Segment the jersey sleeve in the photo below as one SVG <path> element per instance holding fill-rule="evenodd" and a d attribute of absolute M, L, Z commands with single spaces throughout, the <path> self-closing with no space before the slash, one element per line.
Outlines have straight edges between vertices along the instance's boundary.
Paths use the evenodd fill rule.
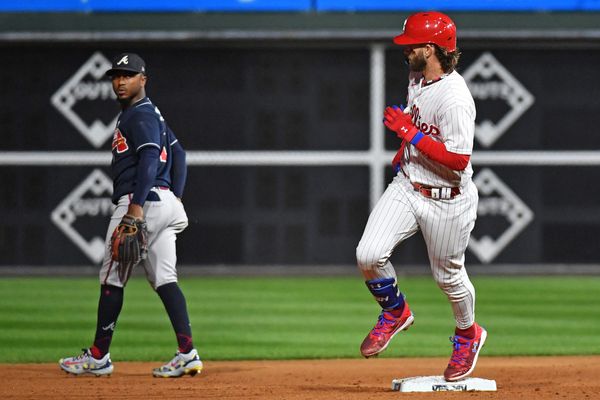
<path fill-rule="evenodd" d="M 130 135 L 135 151 L 138 152 L 145 147 L 151 146 L 161 149 L 161 142 L 160 138 L 161 134 L 161 127 L 157 117 L 149 113 L 137 113 L 128 124 L 130 131 Z"/>
<path fill-rule="evenodd" d="M 168 124 L 167 126 L 166 124 L 167 141 L 168 145 L 172 147 L 174 145 L 179 142 L 175 135 L 173 131 Z"/>
<path fill-rule="evenodd" d="M 187 176 L 186 154 L 180 143 L 171 129 L 167 125 L 167 133 L 168 143 L 171 148 L 172 160 L 172 164 L 170 174 L 173 192 L 178 198 L 182 198 Z"/>
<path fill-rule="evenodd" d="M 440 122 L 440 128 L 444 141 L 444 145 L 449 152 L 466 155 L 471 155 L 473 150 L 474 130 L 474 122 L 475 116 L 473 111 L 467 105 L 459 104 L 449 108 L 441 115 Z"/>

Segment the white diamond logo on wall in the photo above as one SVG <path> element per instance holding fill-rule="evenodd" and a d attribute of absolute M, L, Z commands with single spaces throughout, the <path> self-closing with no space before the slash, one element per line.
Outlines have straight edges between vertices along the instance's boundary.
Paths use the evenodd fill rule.
<path fill-rule="evenodd" d="M 77 104 L 84 101 L 108 100 L 112 102 L 115 98 L 110 81 L 103 79 L 106 72 L 112 65 L 100 52 L 96 52 L 76 72 L 51 98 L 51 102 L 76 128 L 95 148 L 99 148 L 112 136 L 118 115 L 116 112 L 113 119 L 106 124 L 98 117 L 88 122 L 74 109 Z"/>
<path fill-rule="evenodd" d="M 485 108 L 478 105 L 477 113 L 480 120 L 476 123 L 475 136 L 480 144 L 488 148 L 513 125 L 520 117 L 534 102 L 534 97 L 490 52 L 485 52 L 462 74 L 476 102 L 488 100 L 499 100 L 506 103 L 509 111 L 499 117 L 493 117 L 487 113 Z"/>
<path fill-rule="evenodd" d="M 477 238 L 472 233 L 468 247 L 483 263 L 490 263 L 511 242 L 516 238 L 519 234 L 534 218 L 534 213 L 518 196 L 489 169 L 482 169 L 475 178 L 474 182 L 479 190 L 480 198 L 478 206 L 478 221 L 487 217 L 499 217 L 505 219 L 508 226 L 498 237 L 494 238 L 491 233 L 484 234 Z"/>
<path fill-rule="evenodd" d="M 84 232 L 92 235 L 91 239 L 87 239 L 75 228 L 74 224 L 78 219 L 102 216 L 111 216 L 114 209 L 111 199 L 113 189 L 112 180 L 97 168 L 58 205 L 51 215 L 51 219 L 58 227 L 75 245 L 81 249 L 92 262 L 99 263 L 103 259 L 105 244 L 104 238 L 106 225 L 97 232 Z"/>

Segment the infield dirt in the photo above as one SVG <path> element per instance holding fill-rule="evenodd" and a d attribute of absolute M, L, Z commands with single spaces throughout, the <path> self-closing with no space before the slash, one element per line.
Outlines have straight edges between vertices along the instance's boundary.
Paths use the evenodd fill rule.
<path fill-rule="evenodd" d="M 0 398 L 5 399 L 180 399 L 341 399 L 345 400 L 362 399 L 503 399 L 600 399 L 600 356 L 570 356 L 566 357 L 482 357 L 473 376 L 497 380 L 498 392 L 399 393 L 391 390 L 391 379 L 427 375 L 441 375 L 448 360 L 439 358 L 421 358 L 268 361 L 204 361 L 204 370 L 201 375 L 176 379 L 154 379 L 149 371 L 159 363 L 115 362 L 115 372 L 109 377 L 77 376 L 68 375 L 60 370 L 57 364 L 0 364 Z"/>

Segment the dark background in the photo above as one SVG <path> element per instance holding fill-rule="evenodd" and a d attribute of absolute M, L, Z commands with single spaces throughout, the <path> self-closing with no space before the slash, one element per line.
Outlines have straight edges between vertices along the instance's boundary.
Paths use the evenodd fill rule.
<path fill-rule="evenodd" d="M 361 43 L 345 45 L 284 43 L 206 46 L 178 42 L 146 44 L 57 43 L 50 46 L 41 43 L 1 44 L 3 62 L 0 71 L 0 124 L 2 130 L 1 151 L 110 151 L 110 138 L 97 150 L 50 104 L 50 98 L 96 50 L 108 57 L 132 48 L 146 58 L 149 74 L 147 92 L 188 151 L 233 150 L 319 150 L 365 151 L 369 149 L 369 48 Z M 227 264 L 354 265 L 354 251 L 369 213 L 369 171 L 368 166 L 190 166 L 184 201 L 191 225 L 178 239 L 179 263 L 188 265 Z M 475 151 L 492 150 L 600 150 L 600 135 L 598 131 L 600 82 L 596 77 L 600 53 L 589 49 L 515 49 L 508 46 L 490 51 L 535 98 L 533 106 L 487 150 L 475 141 Z M 534 219 L 492 263 L 596 263 L 600 254 L 594 238 L 600 224 L 596 166 L 489 166 L 534 213 Z M 108 166 L 8 166 L 0 166 L 0 265 L 90 265 L 90 260 L 51 222 L 50 215 L 60 202 L 97 167 L 109 174 Z M 398 47 L 386 50 L 386 104 L 402 103 L 406 95 L 406 70 Z M 399 249 L 392 260 L 399 264 L 427 264 L 424 245 L 418 233 Z M 82 118 L 103 118 L 107 123 L 119 111 L 116 103 L 86 100 L 76 107 Z M 104 235 L 108 217 L 100 215 L 83 217 L 75 225 L 82 236 Z M 459 71 L 467 68 L 484 50 L 464 43 Z M 475 229 L 501 229 L 506 222 L 481 220 Z M 394 151 L 399 144 L 394 135 L 386 135 L 386 150 Z M 493 110 L 503 105 L 479 102 L 478 112 Z M 467 262 L 478 263 L 477 257 L 467 251 Z M 392 179 L 388 169 L 385 180 Z"/>

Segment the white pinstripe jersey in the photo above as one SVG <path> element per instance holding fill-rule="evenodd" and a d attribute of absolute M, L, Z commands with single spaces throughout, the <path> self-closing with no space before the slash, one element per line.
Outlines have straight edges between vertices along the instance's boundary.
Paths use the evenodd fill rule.
<path fill-rule="evenodd" d="M 473 98 L 462 76 L 454 71 L 438 81 L 427 85 L 422 84 L 422 74 L 412 72 L 409 77 L 407 105 L 415 125 L 422 132 L 434 140 L 444 143 L 447 150 L 451 152 L 466 155 L 471 155 L 473 147 L 474 133 L 476 112 Z M 470 161 L 465 171 L 455 171 L 432 160 L 421 153 L 414 145 L 406 144 L 402 162 L 403 171 L 409 178 L 413 182 L 435 187 L 446 187 L 463 186 L 470 180 L 473 173 Z"/>

